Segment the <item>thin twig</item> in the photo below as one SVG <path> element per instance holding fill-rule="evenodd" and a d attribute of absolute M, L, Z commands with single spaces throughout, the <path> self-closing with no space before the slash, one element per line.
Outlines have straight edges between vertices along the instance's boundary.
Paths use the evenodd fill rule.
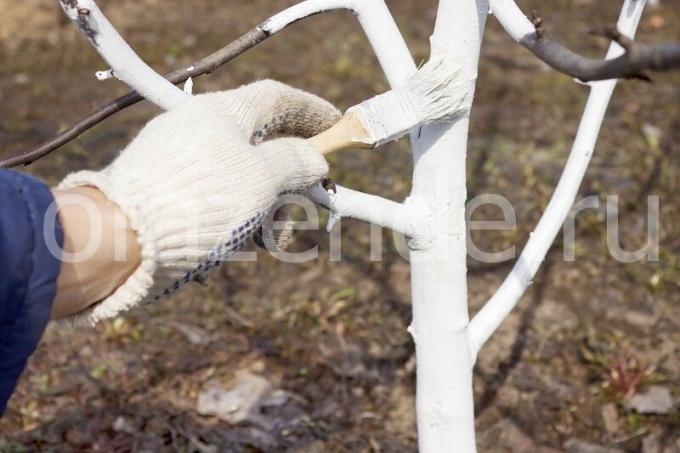
<path fill-rule="evenodd" d="M 589 32 L 591 35 L 600 36 L 607 38 L 616 42 L 628 52 L 633 50 L 635 44 L 633 40 L 624 35 L 614 26 L 605 26 L 607 27 L 595 28 L 591 29 Z"/>
<path fill-rule="evenodd" d="M 4 158 L 0 159 L 0 168 L 12 167 L 22 165 L 27 165 L 46 155 L 76 138 L 99 123 L 116 113 L 145 99 L 136 92 L 132 91 L 103 105 L 95 111 L 80 120 L 73 126 L 63 131 L 48 141 L 35 148 L 22 151 Z M 211 72 L 258 44 L 271 35 L 262 24 L 261 24 L 214 53 L 185 67 L 169 73 L 165 77 L 174 84 L 184 83 L 190 77 L 194 78 Z"/>
<path fill-rule="evenodd" d="M 545 31 L 543 25 L 543 20 L 536 10 L 532 10 L 531 19 L 533 25 L 535 29 L 536 37 L 539 40 L 543 39 L 545 35 Z"/>
<path fill-rule="evenodd" d="M 608 60 L 592 59 L 584 57 L 568 49 L 551 38 L 547 37 L 542 18 L 536 12 L 532 13 L 532 22 L 536 29 L 535 33 L 526 36 L 519 41 L 522 45 L 543 61 L 556 70 L 585 82 L 620 78 L 625 79 L 639 79 L 647 81 L 652 81 L 646 71 L 667 71 L 673 69 L 680 68 L 680 43 L 664 43 L 653 45 L 647 45 L 635 42 L 623 34 L 614 27 L 608 27 L 591 31 L 591 34 L 601 35 L 613 40 L 622 46 L 626 52 L 621 56 Z"/>

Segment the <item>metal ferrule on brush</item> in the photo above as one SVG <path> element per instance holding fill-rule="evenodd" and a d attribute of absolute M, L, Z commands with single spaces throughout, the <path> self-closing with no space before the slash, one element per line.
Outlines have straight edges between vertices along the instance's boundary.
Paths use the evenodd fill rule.
<path fill-rule="evenodd" d="M 370 142 L 376 147 L 401 137 L 418 125 L 420 121 L 413 107 L 413 103 L 408 93 L 398 89 L 373 97 L 351 108 L 347 111 L 354 113 L 361 121 L 364 127 L 370 136 Z"/>

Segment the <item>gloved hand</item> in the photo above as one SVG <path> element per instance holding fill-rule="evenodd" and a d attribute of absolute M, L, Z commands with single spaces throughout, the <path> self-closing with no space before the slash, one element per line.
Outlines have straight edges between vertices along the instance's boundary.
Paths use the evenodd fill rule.
<path fill-rule="evenodd" d="M 99 172 L 81 171 L 70 175 L 60 184 L 60 188 L 95 186 L 125 213 L 137 235 L 142 254 L 142 263 L 125 283 L 107 298 L 79 315 L 77 321 L 96 321 L 114 316 L 141 303 L 159 299 L 216 267 L 222 258 L 239 249 L 256 230 L 281 193 L 301 191 L 316 183 L 328 173 L 328 166 L 322 155 L 302 138 L 278 138 L 254 145 L 271 133 L 308 137 L 327 129 L 339 119 L 340 113 L 325 100 L 275 81 L 262 81 L 229 91 L 198 95 L 175 109 L 153 119 L 108 167 Z"/>

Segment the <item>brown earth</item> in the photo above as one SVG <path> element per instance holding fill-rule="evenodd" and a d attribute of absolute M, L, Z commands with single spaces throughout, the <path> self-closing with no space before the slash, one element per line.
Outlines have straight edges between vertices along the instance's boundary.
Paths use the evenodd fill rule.
<path fill-rule="evenodd" d="M 342 221 L 342 261 L 329 261 L 329 236 L 321 229 L 298 235 L 294 248 L 319 244 L 319 259 L 304 264 L 286 265 L 259 251 L 257 262 L 225 264 L 205 287 L 188 288 L 161 304 L 85 331 L 53 324 L 32 360 L 0 425 L 1 451 L 415 451 L 413 345 L 405 329 L 410 319 L 408 265 L 398 254 L 389 233 L 383 232 L 383 261 L 369 262 L 369 226 Z M 576 262 L 564 262 L 561 242 L 557 243 L 520 306 L 481 352 L 475 378 L 479 451 L 615 451 L 680 452 L 680 178 L 680 73 L 655 75 L 655 83 L 623 82 L 616 91 L 581 196 L 620 196 L 621 238 L 626 251 L 643 246 L 648 195 L 660 197 L 660 261 L 620 264 L 607 253 L 604 213 L 589 209 L 578 216 Z M 566 77 L 551 71 L 511 41 L 491 18 L 486 35 L 473 118 L 468 167 L 470 195 L 501 193 L 516 206 L 517 230 L 474 233 L 475 244 L 488 251 L 523 245 L 548 200 L 572 142 L 588 90 Z M 99 82 L 92 75 L 105 65 L 61 15 L 56 2 L 0 0 L 0 148 L 3 155 L 39 143 L 124 88 L 115 81 Z M 274 78 L 316 92 L 345 108 L 387 87 L 354 17 L 338 12 L 300 22 L 209 76 L 196 80 L 196 91 L 222 90 L 261 78 Z M 138 52 L 164 72 L 215 50 L 292 1 L 101 1 L 103 8 Z M 70 170 L 102 166 L 157 112 L 153 107 L 142 103 L 97 127 L 80 139 L 25 169 L 55 184 Z M 405 142 L 375 153 L 351 152 L 332 158 L 333 178 L 348 186 L 401 200 L 409 191 L 410 161 Z M 621 2 L 523 0 L 524 11 L 538 7 L 551 33 L 576 49 L 594 56 L 602 55 L 607 44 L 586 34 L 587 27 L 614 22 Z M 273 392 L 254 414 L 232 424 L 198 412 L 198 396 L 210 386 L 234 387 L 243 374 L 265 377 Z M 435 1 L 387 1 L 418 60 L 425 59 L 435 12 Z M 661 7 L 646 12 L 638 36 L 646 43 L 680 39 L 680 0 L 661 0 Z M 474 313 L 506 276 L 511 264 L 486 265 L 470 260 L 470 303 Z M 653 384 L 670 390 L 676 408 L 663 415 L 644 414 L 628 408 L 629 396 L 645 395 Z M 498 211 L 480 209 L 475 219 L 498 219 Z"/>

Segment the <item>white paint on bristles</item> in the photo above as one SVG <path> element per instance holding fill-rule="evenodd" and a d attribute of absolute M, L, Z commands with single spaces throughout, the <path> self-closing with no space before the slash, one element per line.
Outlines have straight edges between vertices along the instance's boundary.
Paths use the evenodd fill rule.
<path fill-rule="evenodd" d="M 409 78 L 404 86 L 374 97 L 356 106 L 349 109 L 359 116 L 371 137 L 370 142 L 376 146 L 398 139 L 416 127 L 434 123 L 451 121 L 471 107 L 470 82 L 465 79 L 462 72 L 453 64 L 438 56 L 428 62 L 416 73 Z"/>

